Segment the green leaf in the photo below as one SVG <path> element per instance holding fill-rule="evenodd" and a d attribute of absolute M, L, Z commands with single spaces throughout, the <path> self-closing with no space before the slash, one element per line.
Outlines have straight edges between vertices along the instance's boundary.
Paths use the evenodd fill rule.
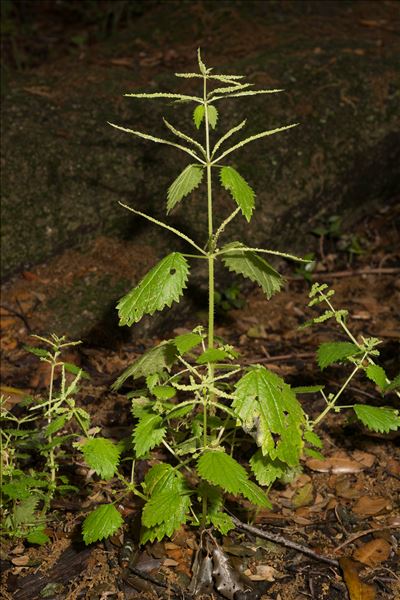
<path fill-rule="evenodd" d="M 172 146 L 188 154 L 194 158 L 199 162 L 204 164 L 204 161 L 192 150 L 186 147 L 176 143 L 144 133 L 117 125 L 110 122 L 107 123 L 118 130 L 128 133 L 132 134 L 140 138 L 147 140 L 152 141 L 159 144 L 163 144 L 167 145 Z"/>
<path fill-rule="evenodd" d="M 241 483 L 240 493 L 254 504 L 266 508 L 272 508 L 272 505 L 268 499 L 265 492 L 257 485 L 253 482 L 247 479 L 243 479 Z"/>
<path fill-rule="evenodd" d="M 202 122 L 204 118 L 205 112 L 205 108 L 203 104 L 196 106 L 193 113 L 193 118 L 196 128 L 199 129 Z"/>
<path fill-rule="evenodd" d="M 210 483 L 222 487 L 225 491 L 240 495 L 242 487 L 242 482 L 247 479 L 247 474 L 244 468 L 234 459 L 223 451 L 219 450 L 207 450 L 199 457 L 197 465 L 197 471 L 202 478 Z"/>
<path fill-rule="evenodd" d="M 299 394 L 304 393 L 302 394 L 314 393 L 318 392 L 324 389 L 325 385 L 316 385 L 314 386 L 300 386 L 292 388 L 294 393 Z"/>
<path fill-rule="evenodd" d="M 24 524 L 33 523 L 35 520 L 35 513 L 37 506 L 39 502 L 39 496 L 31 495 L 24 499 L 18 504 L 15 507 L 13 517 L 16 526 Z"/>
<path fill-rule="evenodd" d="M 385 392 L 385 393 L 398 390 L 399 388 L 400 390 L 400 374 L 398 374 L 387 386 Z"/>
<path fill-rule="evenodd" d="M 323 443 L 319 436 L 312 431 L 308 431 L 304 432 L 304 439 L 309 443 L 315 447 L 321 449 L 323 448 Z"/>
<path fill-rule="evenodd" d="M 212 524 L 222 535 L 226 535 L 229 531 L 235 528 L 235 526 L 231 518 L 228 514 L 221 512 L 211 514 L 210 519 Z"/>
<path fill-rule="evenodd" d="M 108 480 L 114 476 L 118 467 L 121 449 L 109 439 L 99 437 L 97 438 L 93 438 L 88 440 L 81 445 L 81 450 L 88 465 L 103 479 Z"/>
<path fill-rule="evenodd" d="M 86 517 L 83 523 L 83 539 L 86 545 L 109 537 L 115 533 L 123 524 L 123 518 L 113 504 L 106 505 L 102 505 L 98 507 Z"/>
<path fill-rule="evenodd" d="M 237 93 L 233 93 L 229 94 L 228 98 L 232 98 L 244 96 L 250 96 L 254 95 L 265 94 L 278 93 L 284 91 L 283 89 L 271 89 L 269 90 L 254 90 L 240 91 Z M 227 97 L 223 96 L 216 96 L 211 99 L 214 101 L 218 100 L 222 98 L 224 99 Z"/>
<path fill-rule="evenodd" d="M 253 437 L 262 451 L 263 455 L 268 455 L 273 459 L 278 459 L 292 466 L 297 466 L 303 444 L 301 430 L 304 420 L 304 413 L 291 388 L 277 375 L 261 366 L 255 366 L 236 383 L 235 399 L 232 405 L 241 421 L 243 429 Z"/>
<path fill-rule="evenodd" d="M 358 354 L 360 350 L 357 345 L 350 342 L 327 342 L 320 345 L 317 352 L 317 358 L 318 364 L 321 370 L 332 364 L 343 361 L 347 358 Z"/>
<path fill-rule="evenodd" d="M 163 418 L 156 414 L 150 413 L 145 414 L 140 419 L 134 430 L 133 439 L 136 456 L 139 458 L 147 454 L 148 451 L 161 443 L 166 433 L 166 428 L 160 426 Z"/>
<path fill-rule="evenodd" d="M 263 456 L 263 455 L 260 449 L 250 458 L 250 465 L 256 479 L 260 485 L 270 486 L 276 479 L 281 478 L 285 471 L 285 464 L 277 459 L 273 460 L 268 456 Z"/>
<path fill-rule="evenodd" d="M 213 130 L 214 128 L 215 130 L 217 122 L 218 118 L 218 112 L 216 108 L 212 105 L 208 105 L 207 109 L 208 119 L 209 122 Z"/>
<path fill-rule="evenodd" d="M 189 269 L 188 264 L 184 256 L 177 252 L 170 254 L 163 259 L 154 267 L 149 272 L 141 281 L 138 286 L 121 299 L 117 306 L 120 319 L 120 325 L 131 325 L 137 322 L 146 314 L 152 315 L 155 311 L 163 309 L 166 305 L 171 306 L 174 301 L 178 302 L 187 282 Z"/>
<path fill-rule="evenodd" d="M 233 198 L 241 210 L 242 213 L 248 222 L 250 222 L 255 204 L 255 193 L 242 176 L 232 167 L 222 167 L 220 170 L 220 178 L 222 186 L 228 191 L 230 192 Z"/>
<path fill-rule="evenodd" d="M 164 463 L 158 463 L 151 468 L 147 473 L 144 480 L 143 488 L 147 496 L 155 495 L 164 490 L 177 488 L 175 480 L 179 477 L 171 465 Z"/>
<path fill-rule="evenodd" d="M 188 512 L 190 505 L 190 498 L 188 494 L 184 492 L 176 490 L 168 490 L 159 493 L 151 497 L 149 501 L 144 506 L 142 514 L 142 522 L 147 527 L 152 527 L 163 523 L 166 527 L 166 535 L 171 536 L 175 530 L 179 528 L 182 524 L 186 522 Z"/>
<path fill-rule="evenodd" d="M 359 420 L 370 430 L 382 433 L 389 433 L 391 430 L 396 432 L 400 425 L 399 411 L 390 408 L 382 407 L 374 407 L 366 405 L 355 404 L 353 408 Z"/>
<path fill-rule="evenodd" d="M 146 352 L 137 360 L 125 370 L 115 382 L 112 387 L 113 390 L 118 390 L 129 377 L 136 379 L 159 372 L 165 369 L 169 370 L 176 360 L 177 356 L 176 347 L 169 341 L 165 341 Z"/>
<path fill-rule="evenodd" d="M 261 286 L 268 299 L 274 294 L 280 290 L 283 283 L 283 279 L 280 275 L 266 260 L 259 256 L 254 252 L 249 252 L 242 250 L 243 245 L 237 241 L 224 246 L 223 250 L 234 248 L 238 249 L 222 255 L 222 260 L 226 267 L 231 271 L 240 274 Z"/>
<path fill-rule="evenodd" d="M 171 536 L 174 531 L 179 528 L 181 524 L 186 522 L 186 518 L 190 505 L 190 499 L 186 485 L 183 476 L 169 465 L 161 464 L 154 466 L 146 476 L 145 481 L 145 488 L 147 492 L 151 492 L 151 496 L 143 508 L 142 517 L 142 522 L 145 527 L 150 529 L 161 526 L 163 527 L 144 537 L 148 539 L 160 539 L 165 535 Z"/>
<path fill-rule="evenodd" d="M 37 528 L 30 531 L 26 537 L 26 539 L 29 543 L 34 544 L 43 545 L 49 542 L 50 540 L 49 536 L 48 535 L 44 533 L 44 525 L 43 527 Z"/>
<path fill-rule="evenodd" d="M 203 339 L 201 335 L 192 332 L 190 333 L 182 334 L 174 338 L 173 342 L 178 350 L 179 354 L 183 355 L 201 343 Z"/>
<path fill-rule="evenodd" d="M 255 140 L 281 132 L 290 129 L 299 125 L 298 123 L 285 126 L 281 127 L 271 130 L 264 131 L 249 137 L 241 141 L 222 153 L 222 154 L 212 161 L 213 163 L 217 163 L 221 161 L 224 157 L 228 155 L 232 152 Z M 213 99 L 216 100 L 216 98 Z"/>
<path fill-rule="evenodd" d="M 200 143 L 183 132 L 179 130 L 172 125 L 164 118 L 163 120 L 168 129 L 175 135 L 180 138 L 185 140 L 193 145 L 206 157 L 206 151 L 205 149 Z"/>
<path fill-rule="evenodd" d="M 194 96 L 180 94 L 176 93 L 171 93 L 157 92 L 155 93 L 128 93 L 123 95 L 126 97 L 130 97 L 148 99 L 155 99 L 162 98 L 178 100 L 191 100 L 197 102 L 203 102 L 202 98 Z"/>
<path fill-rule="evenodd" d="M 208 70 L 203 62 L 201 57 L 201 53 L 200 48 L 198 48 L 197 55 L 198 59 L 198 63 L 200 71 L 200 72 L 203 76 L 208 74 Z"/>
<path fill-rule="evenodd" d="M 229 353 L 223 349 L 217 348 L 210 348 L 204 352 L 196 359 L 196 363 L 201 365 L 209 363 L 213 363 L 225 360 L 227 358 L 229 358 Z"/>
<path fill-rule="evenodd" d="M 212 151 L 212 156 L 211 154 L 212 158 L 216 152 L 221 145 L 230 137 L 235 133 L 242 129 L 246 123 L 246 119 L 240 123 L 229 130 L 218 140 L 214 147 Z"/>
<path fill-rule="evenodd" d="M 166 385 L 155 385 L 152 390 L 152 392 L 156 397 L 157 399 L 162 400 L 167 400 L 173 398 L 176 394 L 176 390 L 174 387 Z"/>
<path fill-rule="evenodd" d="M 46 428 L 45 433 L 46 431 L 46 436 L 48 436 L 52 435 L 57 432 L 63 428 L 67 419 L 67 415 L 63 414 L 52 421 Z"/>
<path fill-rule="evenodd" d="M 73 374 L 77 375 L 79 374 L 81 378 L 88 379 L 90 379 L 90 375 L 79 367 L 71 363 L 66 362 L 68 363 L 63 363 L 65 370 Z"/>
<path fill-rule="evenodd" d="M 369 364 L 366 370 L 366 374 L 368 378 L 374 382 L 383 392 L 387 386 L 387 377 L 385 372 L 383 368 L 377 365 L 373 364 Z"/>
<path fill-rule="evenodd" d="M 24 349 L 27 351 L 41 358 L 45 358 L 50 356 L 50 352 L 47 350 L 39 348 L 26 345 L 25 344 Z"/>
<path fill-rule="evenodd" d="M 203 178 L 204 170 L 201 166 L 193 164 L 189 164 L 174 181 L 169 188 L 168 191 L 167 214 L 186 196 L 199 186 Z"/>

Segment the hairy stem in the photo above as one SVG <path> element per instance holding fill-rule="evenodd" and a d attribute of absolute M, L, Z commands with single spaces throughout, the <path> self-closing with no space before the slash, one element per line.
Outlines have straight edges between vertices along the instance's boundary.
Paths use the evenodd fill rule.
<path fill-rule="evenodd" d="M 332 410 L 336 404 L 337 401 L 341 395 L 355 375 L 360 369 L 364 360 L 367 356 L 367 353 L 365 353 L 359 364 L 358 363 L 355 367 L 341 387 L 334 397 L 328 403 L 326 407 L 322 413 L 317 417 L 313 423 L 313 428 L 321 421 L 323 420 L 330 410 Z"/>

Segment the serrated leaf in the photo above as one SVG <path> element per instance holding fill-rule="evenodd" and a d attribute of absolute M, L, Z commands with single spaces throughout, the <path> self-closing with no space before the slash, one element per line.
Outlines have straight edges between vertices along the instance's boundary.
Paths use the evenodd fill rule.
<path fill-rule="evenodd" d="M 155 143 L 167 145 L 172 146 L 180 150 L 185 152 L 197 160 L 201 163 L 205 162 L 192 150 L 186 147 L 176 143 L 160 138 L 147 134 L 134 130 L 127 128 L 109 122 L 107 123 L 116 129 L 124 132 L 129 133 L 143 139 L 155 142 Z"/>
<path fill-rule="evenodd" d="M 382 407 L 377 407 L 355 404 L 353 408 L 359 420 L 370 430 L 382 433 L 388 433 L 391 431 L 396 431 L 400 426 L 400 420 L 399 411 L 390 408 Z"/>
<path fill-rule="evenodd" d="M 189 267 L 187 261 L 183 255 L 177 252 L 173 252 L 160 261 L 156 266 L 151 269 L 148 273 L 134 289 L 121 299 L 117 305 L 120 321 L 120 325 L 131 325 L 137 322 L 146 314 L 152 315 L 156 310 L 161 310 L 166 306 L 171 306 L 174 301 L 178 302 L 186 286 L 189 271 Z"/>
<path fill-rule="evenodd" d="M 398 390 L 399 388 L 400 390 L 400 374 L 398 374 L 387 386 L 385 392 L 385 393 Z"/>
<path fill-rule="evenodd" d="M 102 478 L 106 480 L 111 479 L 115 474 L 117 470 L 121 451 L 118 445 L 114 444 L 111 440 L 99 437 L 97 438 L 93 438 L 88 440 L 81 445 L 81 450 L 84 456 L 86 463 Z"/>
<path fill-rule="evenodd" d="M 154 99 L 162 98 L 178 100 L 192 100 L 196 102 L 202 102 L 203 100 L 199 97 L 181 94 L 177 93 L 172 93 L 157 92 L 153 93 L 127 93 L 123 96 L 128 97 Z"/>
<path fill-rule="evenodd" d="M 317 448 L 322 449 L 323 447 L 323 443 L 319 436 L 312 431 L 306 431 L 304 434 L 304 439 L 309 443 Z"/>
<path fill-rule="evenodd" d="M 109 537 L 115 533 L 123 524 L 123 518 L 113 504 L 99 506 L 85 518 L 82 529 L 83 531 L 83 539 L 86 545 Z"/>
<path fill-rule="evenodd" d="M 136 456 L 139 458 L 147 454 L 148 451 L 161 443 L 166 433 L 166 428 L 161 426 L 162 419 L 159 415 L 151 413 L 147 414 L 145 413 L 140 419 L 134 430 L 133 439 Z"/>
<path fill-rule="evenodd" d="M 30 495 L 30 496 L 20 501 L 15 507 L 13 515 L 13 520 L 16 526 L 24 524 L 33 523 L 34 519 L 35 511 L 39 502 L 39 497 L 34 495 Z"/>
<path fill-rule="evenodd" d="M 241 493 L 241 487 L 242 481 L 247 479 L 247 474 L 244 468 L 234 459 L 231 456 L 220 450 L 207 450 L 199 457 L 197 465 L 197 471 L 202 478 L 210 483 L 221 487 L 226 491 L 235 494 Z"/>
<path fill-rule="evenodd" d="M 235 526 L 231 518 L 228 514 L 221 512 L 211 514 L 210 519 L 212 524 L 222 535 L 226 535 L 230 531 L 235 528 Z"/>
<path fill-rule="evenodd" d="M 253 482 L 247 479 L 243 479 L 241 483 L 240 493 L 245 497 L 251 502 L 256 505 L 266 508 L 272 508 L 272 504 L 268 499 L 265 492 L 257 485 Z"/>
<path fill-rule="evenodd" d="M 44 533 L 44 527 L 41 527 L 30 531 L 26 537 L 26 539 L 29 543 L 34 544 L 43 545 L 49 542 L 50 540 L 49 536 L 48 535 Z"/>
<path fill-rule="evenodd" d="M 304 450 L 304 454 L 312 458 L 314 458 L 320 460 L 325 460 L 325 456 L 318 451 L 317 451 L 311 448 L 305 448 Z"/>
<path fill-rule="evenodd" d="M 232 167 L 227 166 L 220 169 L 220 178 L 222 186 L 230 193 L 237 204 L 246 220 L 250 223 L 255 204 L 255 193 L 242 176 Z"/>
<path fill-rule="evenodd" d="M 61 415 L 52 421 L 46 428 L 45 433 L 46 431 L 46 436 L 48 436 L 52 435 L 57 432 L 63 428 L 65 424 L 67 419 L 67 415 L 65 414 Z"/>
<path fill-rule="evenodd" d="M 63 363 L 65 370 L 75 375 L 79 374 L 81 378 L 88 379 L 90 379 L 90 375 L 85 371 L 72 363 Z"/>
<path fill-rule="evenodd" d="M 11 499 L 18 500 L 16 499 L 22 500 L 31 497 L 31 488 L 36 486 L 30 485 L 29 478 L 23 477 L 19 479 L 14 479 L 12 482 L 6 483 L 1 486 L 1 492 L 6 495 Z"/>
<path fill-rule="evenodd" d="M 209 123 L 214 130 L 216 127 L 217 122 L 218 118 L 218 112 L 216 108 L 212 105 L 208 105 L 207 109 L 208 119 Z"/>
<path fill-rule="evenodd" d="M 271 130 L 264 131 L 249 137 L 241 141 L 222 153 L 221 155 L 216 158 L 213 162 L 216 163 L 220 162 L 221 160 L 232 152 L 240 148 L 249 143 L 262 138 L 268 136 L 290 129 L 299 125 L 298 123 L 285 126 L 281 127 Z"/>
<path fill-rule="evenodd" d="M 229 357 L 229 353 L 223 349 L 217 348 L 210 348 L 204 352 L 196 359 L 196 363 L 201 365 L 209 363 L 213 363 L 218 362 L 224 360 Z"/>
<path fill-rule="evenodd" d="M 182 334 L 174 338 L 173 342 L 178 350 L 179 354 L 183 355 L 201 343 L 203 339 L 201 335 L 191 332 L 190 333 Z"/>
<path fill-rule="evenodd" d="M 182 139 L 190 143 L 196 147 L 204 156 L 206 159 L 206 151 L 204 147 L 196 140 L 192 138 L 183 132 L 177 129 L 164 118 L 163 120 L 166 126 L 173 134 Z"/>
<path fill-rule="evenodd" d="M 204 118 L 205 112 L 205 108 L 203 104 L 196 106 L 193 113 L 193 118 L 196 128 L 199 129 L 202 122 Z"/>
<path fill-rule="evenodd" d="M 201 166 L 193 164 L 189 164 L 174 181 L 169 188 L 168 191 L 167 214 L 187 195 L 199 186 L 203 178 L 204 170 Z"/>
<path fill-rule="evenodd" d="M 167 400 L 173 398 L 176 394 L 176 390 L 174 387 L 166 385 L 155 385 L 152 390 L 152 392 L 158 400 Z"/>
<path fill-rule="evenodd" d="M 148 542 L 152 543 L 156 540 L 161 541 L 164 537 L 168 535 L 167 532 L 167 526 L 164 522 L 159 525 L 155 526 L 149 528 L 142 526 L 140 534 L 140 545 L 144 545 Z"/>
<path fill-rule="evenodd" d="M 369 364 L 366 370 L 366 374 L 368 378 L 374 382 L 383 392 L 387 386 L 387 377 L 385 372 L 382 367 L 375 364 Z"/>
<path fill-rule="evenodd" d="M 267 456 L 264 457 L 260 449 L 250 458 L 250 465 L 256 479 L 260 485 L 270 486 L 276 479 L 281 478 L 285 471 L 285 464 L 276 459 L 274 460 Z"/>
<path fill-rule="evenodd" d="M 198 48 L 197 53 L 198 63 L 200 71 L 200 72 L 203 76 L 208 74 L 207 73 L 208 71 L 205 65 L 202 60 L 200 48 Z"/>
<path fill-rule="evenodd" d="M 171 367 L 177 359 L 177 354 L 176 347 L 169 341 L 165 341 L 146 352 L 137 360 L 125 370 L 115 382 L 112 387 L 113 390 L 118 390 L 129 377 L 136 379 L 159 372 L 165 369 L 169 371 Z"/>
<path fill-rule="evenodd" d="M 216 152 L 221 145 L 230 137 L 235 133 L 242 129 L 246 123 L 246 119 L 240 123 L 229 130 L 218 140 L 213 149 L 211 157 L 212 156 L 213 157 Z"/>
<path fill-rule="evenodd" d="M 166 535 L 171 536 L 175 530 L 179 528 L 187 519 L 187 515 L 190 505 L 190 498 L 187 493 L 180 491 L 163 491 L 151 497 L 149 501 L 144 506 L 142 514 L 142 522 L 147 527 L 153 527 L 163 523 L 165 526 Z"/>
<path fill-rule="evenodd" d="M 173 489 L 177 487 L 175 480 L 179 478 L 172 466 L 166 463 L 158 463 L 151 468 L 147 473 L 145 477 L 143 486 L 145 493 L 149 496 L 155 495 L 157 493 L 167 489 Z"/>
<path fill-rule="evenodd" d="M 45 358 L 50 356 L 50 352 L 47 350 L 39 348 L 26 345 L 25 344 L 24 349 L 30 353 L 41 358 Z"/>
<path fill-rule="evenodd" d="M 295 393 L 298 394 L 304 393 L 302 394 L 314 393 L 318 392 L 324 389 L 325 385 L 317 385 L 315 386 L 300 386 L 292 388 Z"/>
<path fill-rule="evenodd" d="M 320 345 L 317 351 L 317 358 L 318 364 L 321 369 L 322 370 L 328 366 L 344 360 L 349 357 L 356 355 L 361 351 L 358 346 L 350 342 L 327 342 Z"/>
<path fill-rule="evenodd" d="M 268 299 L 274 294 L 280 290 L 283 284 L 283 279 L 280 275 L 266 260 L 259 256 L 254 252 L 242 251 L 243 245 L 238 242 L 234 242 L 223 247 L 223 250 L 230 248 L 234 248 L 236 250 L 222 255 L 222 260 L 226 267 L 231 271 L 240 274 L 261 286 Z"/>
<path fill-rule="evenodd" d="M 244 96 L 251 96 L 255 95 L 264 94 L 278 93 L 284 91 L 283 89 L 272 89 L 268 90 L 249 90 L 241 92 L 241 91 L 234 93 L 229 94 L 229 96 L 216 96 L 212 98 L 213 101 L 220 100 L 218 99 L 232 98 Z"/>
<path fill-rule="evenodd" d="M 304 419 L 304 413 L 291 388 L 277 375 L 261 366 L 255 366 L 236 383 L 235 398 L 232 405 L 241 421 L 245 431 L 254 437 L 263 454 L 268 455 L 273 459 L 277 458 L 291 466 L 297 465 L 302 447 L 302 437 L 301 430 Z"/>

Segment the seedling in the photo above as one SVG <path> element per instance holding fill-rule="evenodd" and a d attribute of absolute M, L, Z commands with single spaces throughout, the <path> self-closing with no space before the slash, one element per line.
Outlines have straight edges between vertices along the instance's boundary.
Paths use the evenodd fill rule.
<path fill-rule="evenodd" d="M 13 537 L 24 537 L 31 543 L 43 544 L 49 539 L 45 532 L 47 512 L 56 493 L 61 494 L 76 490 L 64 475 L 59 473 L 60 464 L 66 452 L 71 452 L 68 443 L 74 435 L 70 434 L 60 435 L 68 422 L 77 422 L 83 435 L 87 435 L 90 418 L 87 412 L 76 405 L 74 398 L 80 378 L 87 375 L 75 365 L 64 361 L 60 356 L 63 350 L 80 342 L 67 342 L 64 338 L 53 335 L 49 339 L 38 336 L 33 336 L 48 348 L 26 347 L 28 351 L 39 357 L 41 361 L 49 365 L 49 390 L 47 398 L 26 397 L 19 405 L 26 411 L 18 418 L 7 405 L 7 398 L 2 397 L 0 419 L 2 423 L 1 440 L 1 490 L 2 534 Z M 33 454 L 36 459 L 35 468 L 29 466 Z M 67 384 L 66 372 L 72 373 L 72 380 Z M 56 385 L 58 375 L 60 384 Z"/>
<path fill-rule="evenodd" d="M 275 373 L 258 364 L 245 368 L 240 365 L 236 349 L 215 338 L 214 327 L 215 301 L 215 263 L 220 260 L 227 269 L 258 284 L 268 298 L 279 292 L 284 279 L 264 257 L 270 255 L 282 257 L 302 263 L 305 259 L 275 250 L 249 247 L 236 239 L 221 246 L 220 237 L 234 218 L 242 216 L 249 223 L 255 210 L 255 192 L 229 161 L 232 154 L 251 142 L 292 129 L 296 124 L 285 125 L 247 137 L 226 148 L 227 142 L 247 125 L 245 119 L 215 140 L 211 138 L 220 121 L 218 107 L 222 102 L 241 97 L 277 93 L 282 90 L 254 90 L 241 76 L 216 74 L 203 63 L 199 51 L 198 56 L 199 73 L 177 73 L 177 78 L 194 79 L 200 83 L 201 94 L 197 96 L 177 93 L 133 93 L 125 95 L 140 101 L 162 99 L 194 106 L 193 115 L 194 127 L 203 133 L 202 142 L 181 131 L 164 119 L 165 127 L 179 139 L 179 143 L 113 124 L 116 129 L 155 143 L 168 145 L 188 155 L 191 161 L 171 184 L 167 196 L 167 213 L 178 209 L 186 197 L 204 182 L 204 203 L 208 218 L 208 229 L 200 242 L 191 239 L 187 234 L 132 207 L 123 205 L 126 209 L 183 239 L 190 248 L 190 253 L 173 252 L 164 257 L 117 305 L 121 324 L 130 326 L 180 299 L 188 282 L 192 260 L 205 260 L 208 266 L 208 323 L 190 332 L 162 342 L 142 355 L 115 381 L 114 390 L 119 390 L 129 380 L 143 380 L 143 387 L 129 392 L 135 424 L 130 448 L 124 450 L 133 458 L 129 479 L 118 471 L 122 447 L 104 438 L 93 437 L 83 447 L 86 461 L 102 478 L 111 479 L 117 474 L 122 487 L 111 492 L 115 497 L 113 502 L 100 506 L 85 519 L 83 527 L 84 538 L 87 543 L 109 536 L 121 526 L 122 518 L 115 505 L 129 492 L 136 495 L 143 502 L 141 543 L 169 536 L 183 524 L 215 529 L 224 534 L 235 526 L 225 507 L 227 493 L 261 508 L 270 506 L 266 491 L 259 486 L 269 486 L 289 470 L 298 469 L 303 452 L 316 453 L 323 443 L 313 431 L 330 410 L 337 410 L 337 403 L 352 376 L 345 382 L 339 394 L 327 396 L 327 407 L 313 422 L 307 417 L 293 389 Z M 345 358 L 354 360 L 354 369 L 361 370 L 376 352 L 375 340 L 364 340 L 362 346 L 353 340 L 352 350 L 329 358 L 332 348 L 319 349 L 320 366 Z M 213 208 L 213 192 L 219 184 L 232 197 L 234 208 L 227 218 L 216 226 Z M 136 475 L 135 463 L 146 458 L 151 466 L 141 482 Z M 330 302 L 330 295 L 321 287 L 312 289 L 312 300 L 319 293 L 324 301 Z M 330 308 L 331 314 L 345 328 L 344 313 Z M 391 426 L 399 422 L 396 412 L 387 413 Z M 315 388 L 300 388 L 297 393 L 316 392 Z M 249 457 L 248 464 L 243 465 L 244 454 Z M 160 449 L 167 459 L 160 461 Z M 158 448 L 157 458 L 151 452 Z"/>

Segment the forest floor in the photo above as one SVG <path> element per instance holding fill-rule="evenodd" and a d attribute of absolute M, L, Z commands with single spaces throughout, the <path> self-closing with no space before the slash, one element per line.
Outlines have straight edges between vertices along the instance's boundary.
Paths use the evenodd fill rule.
<path fill-rule="evenodd" d="M 305 598 L 333 600 L 392 599 L 400 595 L 398 570 L 400 466 L 399 435 L 375 434 L 340 415 L 332 414 L 320 429 L 326 460 L 304 459 L 301 472 L 290 483 L 274 485 L 269 496 L 274 508 L 236 512 L 237 516 L 260 529 L 285 538 L 340 563 L 340 568 L 293 549 L 237 529 L 218 541 L 235 568 L 252 580 L 255 590 L 245 597 L 267 600 L 298 600 Z M 127 522 L 122 531 L 107 541 L 84 547 L 79 527 L 90 508 L 109 498 L 109 493 L 74 453 L 61 461 L 61 472 L 71 472 L 71 463 L 81 479 L 79 494 L 57 497 L 52 504 L 46 531 L 52 541 L 41 547 L 6 538 L 1 545 L 3 597 L 24 600 L 37 598 L 101 600 L 107 598 L 191 598 L 187 590 L 198 540 L 194 531 L 182 528 L 169 540 L 146 545 L 127 554 L 127 547 L 141 506 L 130 496 L 118 505 Z M 400 306 L 399 204 L 397 199 L 364 218 L 348 233 L 329 231 L 320 236 L 315 268 L 307 277 L 313 281 L 326 282 L 335 289 L 335 306 L 349 309 L 352 333 L 382 339 L 379 361 L 391 378 L 399 372 Z M 229 289 L 218 320 L 217 335 L 237 348 L 245 364 L 262 363 L 294 386 L 322 384 L 335 391 L 347 375 L 340 365 L 319 372 L 315 359 L 316 347 L 323 341 L 341 339 L 341 334 L 330 321 L 310 329 L 298 329 L 312 314 L 307 305 L 310 281 L 292 268 L 287 270 L 285 290 L 268 301 L 256 289 L 233 300 L 243 306 L 229 306 Z M 40 307 L 48 282 L 64 281 L 55 261 L 15 277 L 5 288 L 1 309 L 2 391 L 7 398 L 8 408 L 19 415 L 21 400 L 27 395 L 45 395 L 49 382 L 49 369 L 23 348 L 32 342 L 31 333 L 42 332 L 46 317 Z M 104 347 L 83 344 L 75 349 L 70 359 L 88 372 L 92 378 L 82 381 L 76 401 L 91 414 L 93 426 L 101 427 L 103 436 L 118 440 L 132 430 L 130 403 L 126 396 L 110 391 L 110 384 L 143 350 L 161 341 L 145 338 Z M 395 407 L 393 397 L 382 398 L 372 382 L 359 379 L 346 390 L 349 401 Z M 322 407 L 317 395 L 307 395 L 303 406 L 312 416 Z M 178 334 L 197 326 L 196 314 L 169 334 Z M 82 264 L 69 264 L 70 269 L 82 268 Z"/>

